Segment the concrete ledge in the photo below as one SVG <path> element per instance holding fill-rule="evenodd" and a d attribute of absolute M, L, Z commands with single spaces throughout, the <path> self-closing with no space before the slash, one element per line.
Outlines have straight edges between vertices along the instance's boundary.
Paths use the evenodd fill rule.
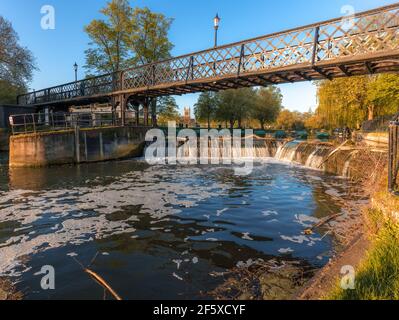
<path fill-rule="evenodd" d="M 383 147 L 387 147 L 389 143 L 389 136 L 388 132 L 375 132 L 373 133 L 360 133 L 357 135 L 361 136 L 363 142 L 370 146 L 378 147 L 379 146 Z"/>
<path fill-rule="evenodd" d="M 73 130 L 67 130 L 48 132 L 11 136 L 10 141 L 10 154 L 9 167 L 39 167 L 55 165 L 75 163 L 96 162 L 141 156 L 143 152 L 145 140 L 145 134 L 149 128 L 119 127 L 109 127 L 105 128 L 96 128 L 82 129 L 77 131 Z"/>

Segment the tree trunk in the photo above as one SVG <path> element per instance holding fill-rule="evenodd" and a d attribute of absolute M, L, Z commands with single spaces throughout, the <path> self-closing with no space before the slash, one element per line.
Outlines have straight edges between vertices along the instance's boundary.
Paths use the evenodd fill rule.
<path fill-rule="evenodd" d="M 374 106 L 372 105 L 371 104 L 368 108 L 368 120 L 370 121 L 374 120 Z"/>

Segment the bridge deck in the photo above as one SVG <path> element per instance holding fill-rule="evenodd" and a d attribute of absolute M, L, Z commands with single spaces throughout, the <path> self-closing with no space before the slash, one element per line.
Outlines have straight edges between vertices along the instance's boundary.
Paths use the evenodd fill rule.
<path fill-rule="evenodd" d="M 339 18 L 227 45 L 117 72 L 45 89 L 19 96 L 18 103 L 22 105 L 45 105 L 61 103 L 76 103 L 80 101 L 100 101 L 106 98 L 123 94 L 139 97 L 152 97 L 208 91 L 217 91 L 226 89 L 315 80 L 388 72 L 399 72 L 399 3 L 392 5 L 357 14 L 351 18 Z"/>

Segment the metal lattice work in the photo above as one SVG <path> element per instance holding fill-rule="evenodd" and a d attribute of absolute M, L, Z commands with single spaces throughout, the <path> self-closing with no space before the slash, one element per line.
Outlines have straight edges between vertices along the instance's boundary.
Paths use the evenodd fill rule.
<path fill-rule="evenodd" d="M 72 101 L 84 98 L 96 99 L 101 96 L 115 96 L 123 94 L 148 97 L 206 91 L 216 91 L 225 89 L 314 80 L 386 72 L 399 71 L 399 3 L 355 15 L 351 18 L 341 18 L 220 47 L 126 70 L 113 74 L 88 79 L 19 96 L 19 104 L 42 104 L 60 101 Z"/>

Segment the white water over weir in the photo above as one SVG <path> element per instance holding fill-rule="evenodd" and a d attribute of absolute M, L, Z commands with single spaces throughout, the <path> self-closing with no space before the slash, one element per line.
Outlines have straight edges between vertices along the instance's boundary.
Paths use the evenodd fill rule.
<path fill-rule="evenodd" d="M 216 144 L 215 141 L 210 142 L 205 152 L 196 150 L 196 147 L 186 141 L 181 141 L 177 154 L 182 157 L 195 158 L 198 152 L 200 157 L 209 157 L 213 159 L 222 159 L 227 157 L 238 158 L 252 158 L 256 160 L 267 159 L 274 159 L 283 162 L 299 165 L 345 177 L 351 177 L 352 173 L 352 166 L 363 149 L 353 146 L 344 146 L 345 143 L 339 146 L 324 142 L 318 141 L 281 140 L 270 138 L 265 138 L 255 137 L 251 146 L 247 146 L 243 138 L 241 144 L 233 143 L 231 139 L 220 138 Z M 368 152 L 376 152 L 383 156 L 384 152 L 373 150 L 368 150 Z M 202 142 L 198 141 L 198 147 Z"/>

